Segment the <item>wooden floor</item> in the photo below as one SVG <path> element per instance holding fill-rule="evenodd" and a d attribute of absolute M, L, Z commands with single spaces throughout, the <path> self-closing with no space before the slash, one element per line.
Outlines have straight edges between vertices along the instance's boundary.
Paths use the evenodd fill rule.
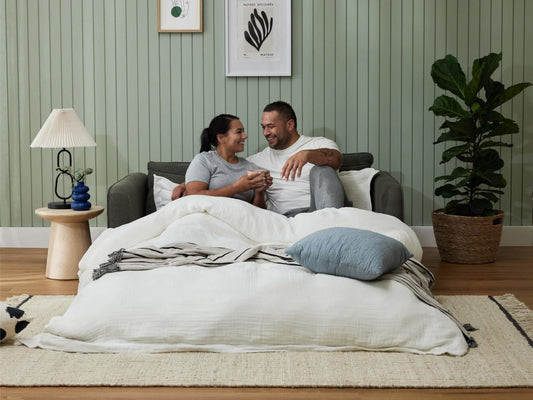
<path fill-rule="evenodd" d="M 154 399 L 303 399 L 307 400 L 322 399 L 435 399 L 445 397 L 452 399 L 533 399 L 533 388 L 489 389 L 368 389 L 361 388 L 345 389 L 236 388 L 153 388 L 73 387 L 12 388 L 0 387 L 0 399 Z M 470 265 L 449 264 L 441 262 L 436 248 L 425 248 L 423 262 L 436 275 L 436 283 L 433 289 L 434 295 L 445 294 L 497 295 L 511 292 L 520 300 L 533 309 L 533 247 L 503 247 L 499 250 L 497 262 L 490 264 Z M 0 299 L 23 293 L 34 294 L 76 294 L 78 281 L 53 281 L 45 278 L 46 249 L 10 249 L 0 248 Z"/>

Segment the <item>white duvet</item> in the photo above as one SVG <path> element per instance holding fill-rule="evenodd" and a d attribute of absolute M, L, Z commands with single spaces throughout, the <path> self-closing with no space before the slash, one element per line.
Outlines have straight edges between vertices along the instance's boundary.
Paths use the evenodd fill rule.
<path fill-rule="evenodd" d="M 149 245 L 161 246 L 169 243 L 186 242 L 237 249 L 259 244 L 291 244 L 317 230 L 339 226 L 371 230 L 400 240 L 418 260 L 423 254 L 415 233 L 409 227 L 394 217 L 353 208 L 326 209 L 290 218 L 257 208 L 239 200 L 202 196 L 188 196 L 169 204 L 157 212 L 123 226 L 104 231 L 91 246 L 80 262 L 80 281 L 78 294 L 64 315 L 52 318 L 42 334 L 22 342 L 27 346 L 78 352 L 252 351 L 299 350 L 366 350 L 461 355 L 467 353 L 467 344 L 456 324 L 440 311 L 418 300 L 412 292 L 400 283 L 390 280 L 367 282 L 342 277 L 312 273 L 304 268 L 270 263 L 243 262 L 215 268 L 196 266 L 164 267 L 146 271 L 127 271 L 107 274 L 94 282 L 91 276 L 93 270 L 106 261 L 109 253 L 121 248 L 129 249 Z"/>

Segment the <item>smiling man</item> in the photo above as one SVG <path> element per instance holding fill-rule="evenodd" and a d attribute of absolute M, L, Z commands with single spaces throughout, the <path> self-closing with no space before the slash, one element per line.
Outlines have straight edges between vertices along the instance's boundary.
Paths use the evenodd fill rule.
<path fill-rule="evenodd" d="M 344 191 L 336 170 L 342 165 L 342 156 L 336 143 L 329 139 L 322 137 L 309 137 L 300 135 L 297 130 L 297 120 L 294 110 L 289 104 L 282 101 L 277 101 L 268 105 L 264 108 L 261 124 L 262 129 L 269 146 L 262 151 L 246 158 L 250 161 L 269 171 L 273 179 L 273 184 L 267 191 L 267 207 L 271 210 L 289 216 L 321 208 L 332 207 L 338 208 L 344 206 Z"/>

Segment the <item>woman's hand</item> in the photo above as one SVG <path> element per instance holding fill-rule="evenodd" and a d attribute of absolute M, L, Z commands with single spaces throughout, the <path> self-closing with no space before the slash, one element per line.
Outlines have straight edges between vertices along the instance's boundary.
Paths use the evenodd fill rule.
<path fill-rule="evenodd" d="M 186 186 L 184 182 L 182 182 L 174 188 L 172 193 L 171 200 L 175 200 L 181 197 L 186 196 Z"/>
<path fill-rule="evenodd" d="M 237 193 L 244 192 L 250 190 L 257 190 L 263 188 L 267 182 L 266 178 L 266 174 L 261 171 L 257 170 L 251 170 L 253 171 L 248 171 L 240 178 L 233 184 Z"/>
<path fill-rule="evenodd" d="M 258 207 L 265 209 L 267 208 L 266 199 L 266 190 L 271 186 L 273 182 L 273 178 L 271 177 L 270 172 L 266 170 L 261 170 L 263 171 L 258 171 L 263 179 L 262 185 L 256 188 L 255 190 L 253 204 Z"/>
<path fill-rule="evenodd" d="M 269 171 L 264 171 L 264 182 L 263 186 L 260 187 L 255 189 L 256 191 L 256 193 L 261 193 L 265 191 L 271 186 L 273 182 L 273 178 L 271 176 Z"/>

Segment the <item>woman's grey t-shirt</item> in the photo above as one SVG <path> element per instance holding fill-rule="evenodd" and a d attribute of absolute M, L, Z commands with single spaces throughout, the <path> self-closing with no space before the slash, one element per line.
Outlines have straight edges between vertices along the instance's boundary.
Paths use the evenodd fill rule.
<path fill-rule="evenodd" d="M 238 158 L 238 164 L 232 164 L 222 159 L 216 151 L 212 151 L 204 152 L 197 154 L 191 162 L 186 172 L 185 179 L 186 184 L 193 181 L 199 181 L 208 184 L 208 189 L 210 190 L 222 188 L 233 183 L 243 176 L 248 170 L 259 169 L 259 167 L 243 158 Z M 232 197 L 252 203 L 254 195 L 254 190 L 251 190 L 236 194 Z"/>

